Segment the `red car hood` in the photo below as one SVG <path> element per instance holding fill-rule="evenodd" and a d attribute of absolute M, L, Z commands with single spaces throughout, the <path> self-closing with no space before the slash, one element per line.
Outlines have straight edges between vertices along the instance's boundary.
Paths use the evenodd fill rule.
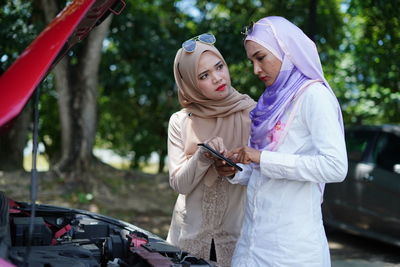
<path fill-rule="evenodd" d="M 124 0 L 74 0 L 63 10 L 54 19 L 28 47 L 23 52 L 15 62 L 11 66 L 0 78 L 0 126 L 7 124 L 20 113 L 38 85 L 48 72 L 55 61 L 59 59 L 76 43 L 86 37 L 89 32 L 111 12 L 119 14 L 125 6 Z M 119 6 L 119 11 L 114 10 Z"/>

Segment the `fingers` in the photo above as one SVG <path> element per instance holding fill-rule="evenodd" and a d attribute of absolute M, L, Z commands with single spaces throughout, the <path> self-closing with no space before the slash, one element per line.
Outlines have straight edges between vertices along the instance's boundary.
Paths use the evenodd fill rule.
<path fill-rule="evenodd" d="M 204 142 L 206 143 L 211 147 L 220 153 L 223 154 L 226 152 L 226 149 L 222 138 L 217 136 L 217 137 L 212 138 Z"/>
<path fill-rule="evenodd" d="M 215 161 L 215 166 L 218 167 L 222 167 L 226 166 L 226 162 L 224 160 L 218 159 L 216 160 Z"/>
<path fill-rule="evenodd" d="M 239 147 L 234 149 L 230 151 L 227 151 L 224 145 L 223 140 L 221 137 L 214 137 L 204 142 L 206 143 L 215 150 L 219 152 L 236 163 L 240 163 L 247 164 L 254 162 L 254 163 L 258 163 L 260 162 L 260 158 L 261 152 L 253 148 L 246 146 Z M 218 160 L 214 156 L 209 153 L 205 155 L 208 158 L 213 158 L 214 160 Z"/>
<path fill-rule="evenodd" d="M 214 164 L 215 167 L 217 171 L 219 176 L 230 176 L 236 173 L 236 169 L 234 167 L 227 165 L 227 163 L 225 161 L 221 160 L 216 160 Z"/>
<path fill-rule="evenodd" d="M 227 157 L 234 159 L 235 162 L 243 163 L 244 152 L 244 148 L 246 147 L 239 147 L 235 149 L 228 152 Z"/>
<path fill-rule="evenodd" d="M 246 146 L 244 146 L 235 149 L 229 152 L 228 153 L 228 154 L 230 158 L 234 158 L 234 161 L 238 163 L 248 164 L 252 162 L 251 157 L 251 150 L 253 149 Z"/>
<path fill-rule="evenodd" d="M 237 148 L 232 150 L 228 153 L 234 154 L 238 154 L 242 149 L 243 151 L 244 147 L 239 147 Z"/>
<path fill-rule="evenodd" d="M 235 174 L 236 172 L 236 170 L 232 167 L 225 167 L 222 169 L 217 169 L 217 172 L 219 176 L 230 176 Z"/>
<path fill-rule="evenodd" d="M 249 162 L 248 155 L 243 151 L 241 151 L 238 153 L 237 160 L 240 163 L 248 164 L 249 163 L 248 160 Z"/>
<path fill-rule="evenodd" d="M 227 151 L 226 150 L 225 157 L 235 162 L 238 154 L 233 151 Z"/>
<path fill-rule="evenodd" d="M 204 156 L 207 158 L 213 158 L 211 154 L 212 153 L 206 152 L 204 152 Z"/>

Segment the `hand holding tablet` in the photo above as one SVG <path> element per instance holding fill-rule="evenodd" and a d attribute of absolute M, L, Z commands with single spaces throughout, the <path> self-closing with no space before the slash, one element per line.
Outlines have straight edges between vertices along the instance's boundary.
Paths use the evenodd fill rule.
<path fill-rule="evenodd" d="M 225 161 L 228 165 L 233 167 L 240 171 L 242 171 L 242 168 L 235 163 L 231 160 L 227 158 L 220 153 L 215 150 L 206 144 L 202 143 L 201 143 L 197 145 L 203 147 L 208 151 L 214 156 L 220 159 Z"/>

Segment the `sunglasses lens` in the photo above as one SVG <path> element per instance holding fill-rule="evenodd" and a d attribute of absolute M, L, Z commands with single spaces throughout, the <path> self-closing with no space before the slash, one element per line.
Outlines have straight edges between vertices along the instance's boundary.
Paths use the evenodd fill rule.
<path fill-rule="evenodd" d="M 196 47 L 196 40 L 198 40 L 204 43 L 210 44 L 214 44 L 216 41 L 216 39 L 213 34 L 205 33 L 193 38 L 186 41 L 182 44 L 182 48 L 187 52 L 190 53 L 194 52 L 194 51 Z"/>
<path fill-rule="evenodd" d="M 246 36 L 251 34 L 253 30 L 254 22 L 250 22 L 252 23 L 248 26 L 245 26 L 243 29 L 241 33 Z"/>
<path fill-rule="evenodd" d="M 207 33 L 203 34 L 202 34 L 199 36 L 198 37 L 199 40 L 205 43 L 212 44 L 214 44 L 216 41 L 216 39 L 214 35 Z"/>
<path fill-rule="evenodd" d="M 182 44 L 182 47 L 185 51 L 190 53 L 194 51 L 196 46 L 196 44 L 195 40 L 191 39 L 186 41 Z"/>

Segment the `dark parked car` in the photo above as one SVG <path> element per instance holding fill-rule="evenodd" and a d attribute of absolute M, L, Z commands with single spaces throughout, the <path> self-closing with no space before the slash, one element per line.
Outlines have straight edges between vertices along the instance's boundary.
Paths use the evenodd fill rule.
<path fill-rule="evenodd" d="M 102 215 L 81 210 L 45 205 L 36 205 L 33 197 L 32 203 L 17 202 L 8 198 L 4 193 L 0 192 L 0 267 L 7 267 L 23 266 L 28 267 L 103 267 L 134 266 L 138 267 L 159 266 L 214 266 L 209 263 L 175 247 L 153 234 L 128 223 Z M 76 43 L 84 38 L 93 28 L 101 23 L 110 13 L 119 14 L 125 5 L 124 0 L 74 0 L 69 2 L 68 6 L 53 20 L 20 56 L 7 71 L 0 76 L 0 126 L 3 130 L 11 127 L 11 122 L 21 111 L 31 97 L 40 82 L 59 59 Z M 31 195 L 35 197 L 37 188 L 36 177 L 33 170 Z M 36 126 L 32 135 L 37 138 Z M 33 121 L 37 127 L 37 120 Z"/>
<path fill-rule="evenodd" d="M 349 164 L 348 174 L 344 182 L 336 184 L 330 184 L 326 186 L 323 208 L 325 225 L 341 229 L 400 246 L 400 125 L 381 125 L 379 126 L 359 126 L 346 129 L 346 140 Z"/>

